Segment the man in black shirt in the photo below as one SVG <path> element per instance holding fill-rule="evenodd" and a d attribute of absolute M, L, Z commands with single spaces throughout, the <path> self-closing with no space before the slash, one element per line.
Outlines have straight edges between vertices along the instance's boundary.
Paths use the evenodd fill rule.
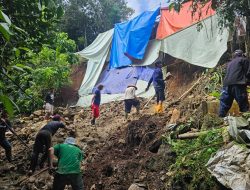
<path fill-rule="evenodd" d="M 43 168 L 44 162 L 48 159 L 48 163 L 50 163 L 49 157 L 48 157 L 49 149 L 52 145 L 52 136 L 56 133 L 59 128 L 62 128 L 67 129 L 65 125 L 61 122 L 61 118 L 59 115 L 55 115 L 55 117 L 54 115 L 51 122 L 50 122 L 41 129 L 38 133 L 35 139 L 34 147 L 33 148 L 33 152 L 31 160 L 30 169 L 30 174 L 32 174 L 35 170 L 37 165 L 38 159 L 40 153 L 43 153 L 43 155 L 40 162 L 40 168 Z"/>
<path fill-rule="evenodd" d="M 219 116 L 224 118 L 231 107 L 234 99 L 236 100 L 239 106 L 241 112 L 245 112 L 249 110 L 249 106 L 247 90 L 247 85 L 250 80 L 250 70 L 249 61 L 243 55 L 243 51 L 241 50 L 236 50 L 234 53 L 234 57 L 231 62 L 228 63 L 226 75 L 224 79 L 223 88 L 220 100 L 220 103 Z"/>

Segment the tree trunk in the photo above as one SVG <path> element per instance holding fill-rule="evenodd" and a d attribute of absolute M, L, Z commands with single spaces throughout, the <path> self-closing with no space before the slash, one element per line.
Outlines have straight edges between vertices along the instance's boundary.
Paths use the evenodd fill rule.
<path fill-rule="evenodd" d="M 250 58 L 250 16 L 247 16 L 246 19 L 246 39 L 245 44 L 247 57 Z"/>

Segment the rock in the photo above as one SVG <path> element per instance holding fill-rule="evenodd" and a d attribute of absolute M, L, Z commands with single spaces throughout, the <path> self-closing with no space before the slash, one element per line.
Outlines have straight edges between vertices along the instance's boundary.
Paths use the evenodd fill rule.
<path fill-rule="evenodd" d="M 30 117 L 23 117 L 24 122 L 25 121 L 30 120 Z"/>
<path fill-rule="evenodd" d="M 31 183 L 34 183 L 36 179 L 35 177 L 31 176 L 29 179 L 30 184 Z"/>
<path fill-rule="evenodd" d="M 139 178 L 140 181 L 144 181 L 146 178 L 147 177 L 147 173 L 143 172 L 142 172 L 139 177 Z"/>
<path fill-rule="evenodd" d="M 34 123 L 35 122 L 39 122 L 41 120 L 38 118 L 33 118 Z"/>
<path fill-rule="evenodd" d="M 70 111 L 68 110 L 66 110 L 63 112 L 63 116 L 66 117 L 70 116 Z"/>
<path fill-rule="evenodd" d="M 126 144 L 125 140 L 123 139 L 119 139 L 118 143 L 121 144 Z"/>
<path fill-rule="evenodd" d="M 160 179 L 162 180 L 160 181 L 165 181 L 166 179 L 166 175 L 163 175 Z"/>
<path fill-rule="evenodd" d="M 208 101 L 207 104 L 207 109 L 209 114 L 218 114 L 219 110 L 220 102 L 219 100 L 211 100 L 213 101 Z M 232 105 L 229 111 L 230 114 L 233 115 L 239 115 L 240 112 L 239 107 L 236 101 L 234 100 Z"/>
<path fill-rule="evenodd" d="M 95 184 L 91 186 L 90 190 L 96 190 L 96 185 Z"/>
<path fill-rule="evenodd" d="M 170 120 L 170 123 L 176 123 L 180 118 L 180 116 L 181 112 L 175 108 L 172 113 L 172 116 Z"/>
<path fill-rule="evenodd" d="M 64 132 L 60 132 L 59 135 L 61 137 L 62 137 L 66 134 Z"/>
<path fill-rule="evenodd" d="M 131 185 L 128 190 L 145 190 L 146 188 L 147 187 L 143 184 L 142 184 L 135 183 Z"/>
<path fill-rule="evenodd" d="M 36 116 L 41 116 L 43 114 L 43 110 L 38 110 L 32 113 Z"/>

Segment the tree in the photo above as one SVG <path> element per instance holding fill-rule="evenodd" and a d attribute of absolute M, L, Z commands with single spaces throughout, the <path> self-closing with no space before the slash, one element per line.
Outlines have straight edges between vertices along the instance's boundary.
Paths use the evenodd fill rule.
<path fill-rule="evenodd" d="M 238 16 L 245 17 L 246 19 L 247 24 L 246 43 L 246 53 L 247 51 L 249 58 L 250 56 L 250 1 L 248 0 L 239 0 L 235 1 L 231 0 L 212 0 L 212 8 L 216 11 L 219 16 L 219 20 L 218 21 L 220 26 L 231 27 L 233 27 L 236 15 Z M 195 12 L 200 9 L 199 8 L 199 4 L 203 5 L 209 2 L 211 2 L 211 0 L 193 0 L 192 6 L 193 8 L 194 13 Z M 173 0 L 173 3 L 169 6 L 172 7 L 177 11 L 179 11 L 182 3 L 187 1 L 179 0 Z"/>
<path fill-rule="evenodd" d="M 133 13 L 132 9 L 128 8 L 125 0 L 70 0 L 67 2 L 63 1 L 62 6 L 64 7 L 65 11 L 61 24 L 61 30 L 68 33 L 70 38 L 76 41 L 78 46 L 78 49 L 82 49 L 92 42 L 96 37 L 99 33 L 104 32 L 114 27 L 114 24 L 126 20 Z"/>
<path fill-rule="evenodd" d="M 49 88 L 53 87 L 57 89 L 69 83 L 70 65 L 76 62 L 76 58 L 74 53 L 76 49 L 76 45 L 74 41 L 69 39 L 67 34 L 58 32 L 57 24 L 64 11 L 61 6 L 57 4 L 56 0 L 16 0 L 10 1 L 4 0 L 0 0 L 0 10 L 4 10 L 7 15 L 0 12 L 0 71 L 0 102 L 6 102 L 7 98 L 13 102 L 16 102 L 21 111 L 28 113 L 39 107 L 42 103 L 43 91 Z"/>

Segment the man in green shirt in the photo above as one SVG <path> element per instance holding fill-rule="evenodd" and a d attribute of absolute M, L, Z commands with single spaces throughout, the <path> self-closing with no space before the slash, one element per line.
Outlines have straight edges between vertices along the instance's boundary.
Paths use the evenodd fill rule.
<path fill-rule="evenodd" d="M 83 154 L 81 150 L 77 147 L 75 142 L 75 138 L 71 137 L 67 137 L 64 143 L 65 144 L 58 144 L 53 147 L 50 148 L 50 155 L 51 159 L 50 165 L 52 169 L 53 167 L 53 155 L 55 155 L 58 159 L 58 167 L 55 174 L 54 179 L 53 186 L 53 190 L 64 190 L 65 186 L 67 185 L 71 185 L 73 190 L 83 190 L 83 184 L 82 175 L 80 170 L 81 162 L 83 159 Z"/>

